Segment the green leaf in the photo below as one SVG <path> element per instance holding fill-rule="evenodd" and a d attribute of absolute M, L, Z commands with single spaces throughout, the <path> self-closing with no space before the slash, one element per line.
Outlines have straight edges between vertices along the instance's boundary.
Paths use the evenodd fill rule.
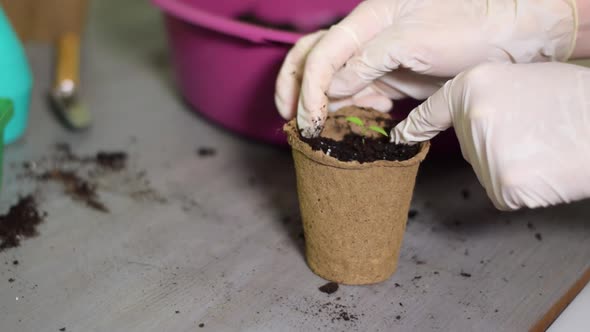
<path fill-rule="evenodd" d="M 370 126 L 368 129 L 381 134 L 387 137 L 388 137 L 388 133 L 382 128 L 377 126 Z"/>
<path fill-rule="evenodd" d="M 364 123 L 360 118 L 352 116 L 348 117 L 346 117 L 345 120 L 349 122 L 353 123 L 359 126 L 364 127 Z"/>

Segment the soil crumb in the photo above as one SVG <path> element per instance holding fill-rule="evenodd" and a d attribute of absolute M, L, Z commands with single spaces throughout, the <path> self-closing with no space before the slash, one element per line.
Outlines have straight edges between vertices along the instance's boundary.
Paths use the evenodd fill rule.
<path fill-rule="evenodd" d="M 410 219 L 414 219 L 418 214 L 419 212 L 417 210 L 411 209 L 408 214 L 408 218 Z"/>
<path fill-rule="evenodd" d="M 467 189 L 462 189 L 461 192 L 461 196 L 462 196 L 464 200 L 468 200 L 469 199 L 471 195 L 469 190 Z"/>
<path fill-rule="evenodd" d="M 13 263 L 13 265 L 19 265 L 19 261 L 18 260 L 14 260 Z"/>
<path fill-rule="evenodd" d="M 197 152 L 198 156 L 202 158 L 207 157 L 212 157 L 216 155 L 217 153 L 217 152 L 214 148 L 208 147 L 201 147 L 197 149 Z"/>
<path fill-rule="evenodd" d="M 417 265 L 422 265 L 426 264 L 426 261 L 419 259 L 418 256 L 414 255 L 413 255 L 411 259 L 412 259 L 413 262 Z"/>
<path fill-rule="evenodd" d="M 460 274 L 462 277 L 469 278 L 472 276 L 470 273 L 462 272 Z"/>
<path fill-rule="evenodd" d="M 38 235 L 37 226 L 44 221 L 46 214 L 38 210 L 37 202 L 32 195 L 27 195 L 29 196 L 22 197 L 16 204 L 12 206 L 6 214 L 0 216 L 0 252 L 5 249 L 17 247 L 19 246 L 22 239 L 30 238 Z"/>
<path fill-rule="evenodd" d="M 66 328 L 64 327 L 62 328 L 60 328 L 59 331 L 63 331 L 61 332 L 66 331 Z"/>
<path fill-rule="evenodd" d="M 199 326 L 199 328 L 204 328 L 205 324 L 203 323 L 201 323 L 197 326 Z"/>
<path fill-rule="evenodd" d="M 538 233 L 537 234 L 536 232 L 535 237 L 538 241 L 542 241 L 542 234 Z"/>
<path fill-rule="evenodd" d="M 337 283 L 333 282 L 330 282 L 318 288 L 321 292 L 328 294 L 332 294 L 336 292 L 339 289 L 339 285 Z"/>
<path fill-rule="evenodd" d="M 10 283 L 12 283 L 16 280 L 13 278 L 9 278 L 8 281 Z"/>
<path fill-rule="evenodd" d="M 126 166 L 128 156 L 126 152 L 107 152 L 101 151 L 96 154 L 96 163 L 100 166 L 113 170 L 118 171 L 124 169 Z"/>

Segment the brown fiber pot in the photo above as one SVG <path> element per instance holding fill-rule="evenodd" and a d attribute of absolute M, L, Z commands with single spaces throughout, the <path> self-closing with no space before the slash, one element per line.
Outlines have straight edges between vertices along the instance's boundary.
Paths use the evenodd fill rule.
<path fill-rule="evenodd" d="M 426 142 L 421 144 L 420 152 L 410 160 L 402 161 L 379 161 L 361 164 L 357 162 L 342 162 L 319 151 L 313 151 L 310 146 L 301 140 L 294 119 L 283 127 L 291 145 L 295 166 L 299 201 L 305 235 L 307 263 L 313 272 L 325 279 L 344 284 L 356 285 L 376 283 L 388 279 L 396 269 L 419 164 L 423 161 L 428 152 L 430 144 Z M 380 124 L 387 115 L 373 111 L 349 107 L 329 115 L 322 136 L 338 140 L 351 131 L 355 132 L 359 130 L 346 122 L 345 116 L 353 115 L 362 118 L 366 125 Z"/>

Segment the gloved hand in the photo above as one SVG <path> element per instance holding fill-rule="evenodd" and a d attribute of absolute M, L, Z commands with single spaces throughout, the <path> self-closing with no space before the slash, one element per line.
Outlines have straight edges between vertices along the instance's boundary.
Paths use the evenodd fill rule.
<path fill-rule="evenodd" d="M 463 156 L 472 166 L 480 182 L 496 207 L 503 210 L 541 207 L 590 198 L 590 69 L 574 65 L 558 63 L 540 63 L 536 64 L 485 64 L 460 74 L 418 107 L 391 132 L 392 142 L 418 142 L 430 139 L 441 131 L 453 126 L 460 142 Z"/>
<path fill-rule="evenodd" d="M 514 62 L 519 63 L 568 59 L 574 47 L 577 18 L 575 0 L 366 0 L 341 22 L 326 32 L 321 31 L 302 38 L 288 55 L 278 77 L 275 100 L 280 113 L 287 120 L 297 115 L 298 125 L 305 137 L 319 135 L 331 101 L 333 110 L 348 104 L 369 106 L 385 112 L 391 108 L 390 98 L 412 97 L 422 99 L 435 92 L 446 79 L 483 62 Z"/>

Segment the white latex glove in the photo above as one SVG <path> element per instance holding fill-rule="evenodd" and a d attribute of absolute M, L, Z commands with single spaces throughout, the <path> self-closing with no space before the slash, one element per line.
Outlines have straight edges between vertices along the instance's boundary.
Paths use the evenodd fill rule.
<path fill-rule="evenodd" d="M 472 166 L 479 180 L 496 207 L 503 210 L 510 210 L 525 207 L 534 208 L 570 202 L 590 197 L 590 69 L 564 63 L 540 63 L 536 64 L 488 64 L 479 66 L 457 76 L 416 109 L 391 132 L 392 142 L 421 142 L 429 139 L 453 125 L 460 143 L 463 156 Z"/>
<path fill-rule="evenodd" d="M 323 127 L 331 99 L 333 109 L 349 104 L 372 107 L 382 111 L 390 110 L 392 98 L 398 99 L 404 97 L 425 98 L 438 89 L 447 78 L 483 62 L 513 62 L 520 63 L 568 59 L 575 45 L 577 25 L 576 5 L 573 0 L 366 0 L 341 22 L 326 32 L 318 32 L 301 39 L 288 55 L 278 77 L 275 98 L 280 114 L 288 120 L 297 114 L 298 125 L 304 136 L 317 136 Z"/>

